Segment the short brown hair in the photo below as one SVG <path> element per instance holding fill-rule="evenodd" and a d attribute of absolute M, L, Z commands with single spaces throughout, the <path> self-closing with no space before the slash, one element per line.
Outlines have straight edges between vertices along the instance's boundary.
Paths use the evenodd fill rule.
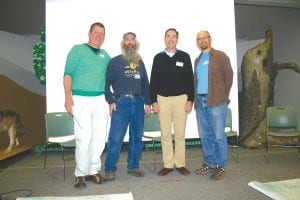
<path fill-rule="evenodd" d="M 95 26 L 98 26 L 104 29 L 105 31 L 105 28 L 103 24 L 99 22 L 97 22 L 93 23 L 90 27 L 90 28 L 89 32 L 93 32 L 92 31 Z"/>
<path fill-rule="evenodd" d="M 165 33 L 165 38 L 167 34 L 169 31 L 174 31 L 176 33 L 177 39 L 179 35 L 179 34 L 177 30 L 174 28 L 170 28 L 166 30 Z"/>

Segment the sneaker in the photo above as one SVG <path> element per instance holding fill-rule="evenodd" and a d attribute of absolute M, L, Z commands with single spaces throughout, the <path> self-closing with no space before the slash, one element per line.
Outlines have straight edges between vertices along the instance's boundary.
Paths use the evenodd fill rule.
<path fill-rule="evenodd" d="M 101 183 L 105 182 L 105 178 L 103 177 L 99 174 L 95 174 L 93 175 L 89 175 L 85 177 L 85 180 L 88 181 L 92 181 L 97 184 L 101 184 Z"/>
<path fill-rule="evenodd" d="M 225 169 L 221 167 L 217 167 L 215 170 L 215 172 L 209 177 L 213 180 L 222 180 L 225 176 Z"/>
<path fill-rule="evenodd" d="M 105 175 L 105 180 L 107 181 L 111 181 L 115 180 L 116 176 L 117 175 L 113 172 L 106 172 Z"/>
<path fill-rule="evenodd" d="M 129 173 L 127 174 L 131 174 L 136 177 L 141 177 L 145 175 L 145 174 L 142 170 L 136 169 L 138 170 L 130 170 L 126 171 Z"/>
<path fill-rule="evenodd" d="M 86 187 L 85 181 L 85 177 L 83 176 L 79 176 L 75 178 L 74 187 L 78 189 L 82 189 Z"/>
<path fill-rule="evenodd" d="M 196 174 L 201 175 L 207 174 L 208 172 L 212 172 L 216 169 L 213 167 L 211 167 L 206 164 L 203 164 L 201 168 L 200 166 L 197 170 L 196 168 L 195 172 Z"/>

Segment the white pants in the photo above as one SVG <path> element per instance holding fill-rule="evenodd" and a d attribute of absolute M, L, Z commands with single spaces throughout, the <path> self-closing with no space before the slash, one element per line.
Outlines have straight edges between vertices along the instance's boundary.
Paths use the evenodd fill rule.
<path fill-rule="evenodd" d="M 75 172 L 75 176 L 83 176 L 96 174 L 101 168 L 101 156 L 103 151 L 105 147 L 106 136 L 107 132 L 108 108 L 104 95 L 94 97 L 76 96 L 74 94 L 73 98 L 74 104 L 73 108 L 74 128 L 75 139 L 76 143 L 75 158 L 76 163 Z"/>

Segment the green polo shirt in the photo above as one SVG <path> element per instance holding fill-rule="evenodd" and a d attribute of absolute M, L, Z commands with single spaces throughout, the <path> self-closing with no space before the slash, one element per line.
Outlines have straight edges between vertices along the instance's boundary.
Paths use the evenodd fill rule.
<path fill-rule="evenodd" d="M 95 49 L 86 44 L 79 44 L 81 45 L 76 45 L 72 48 L 67 57 L 64 73 L 64 75 L 68 75 L 72 77 L 72 86 L 71 90 L 73 95 L 88 96 L 98 96 L 104 94 L 105 90 L 105 86 L 106 74 L 107 66 L 111 59 L 107 52 L 103 49 Z"/>

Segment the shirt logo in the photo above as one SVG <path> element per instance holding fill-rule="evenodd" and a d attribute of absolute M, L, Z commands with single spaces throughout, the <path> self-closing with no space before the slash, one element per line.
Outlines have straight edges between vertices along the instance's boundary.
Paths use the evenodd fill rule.
<path fill-rule="evenodd" d="M 130 63 L 128 67 L 128 64 L 126 67 L 125 65 L 125 70 L 124 72 L 126 77 L 130 78 L 134 77 L 133 78 L 139 79 L 140 78 L 139 65 L 134 63 Z"/>
<path fill-rule="evenodd" d="M 130 65 L 129 65 L 131 69 L 136 69 L 138 65 L 134 63 L 130 63 Z"/>

